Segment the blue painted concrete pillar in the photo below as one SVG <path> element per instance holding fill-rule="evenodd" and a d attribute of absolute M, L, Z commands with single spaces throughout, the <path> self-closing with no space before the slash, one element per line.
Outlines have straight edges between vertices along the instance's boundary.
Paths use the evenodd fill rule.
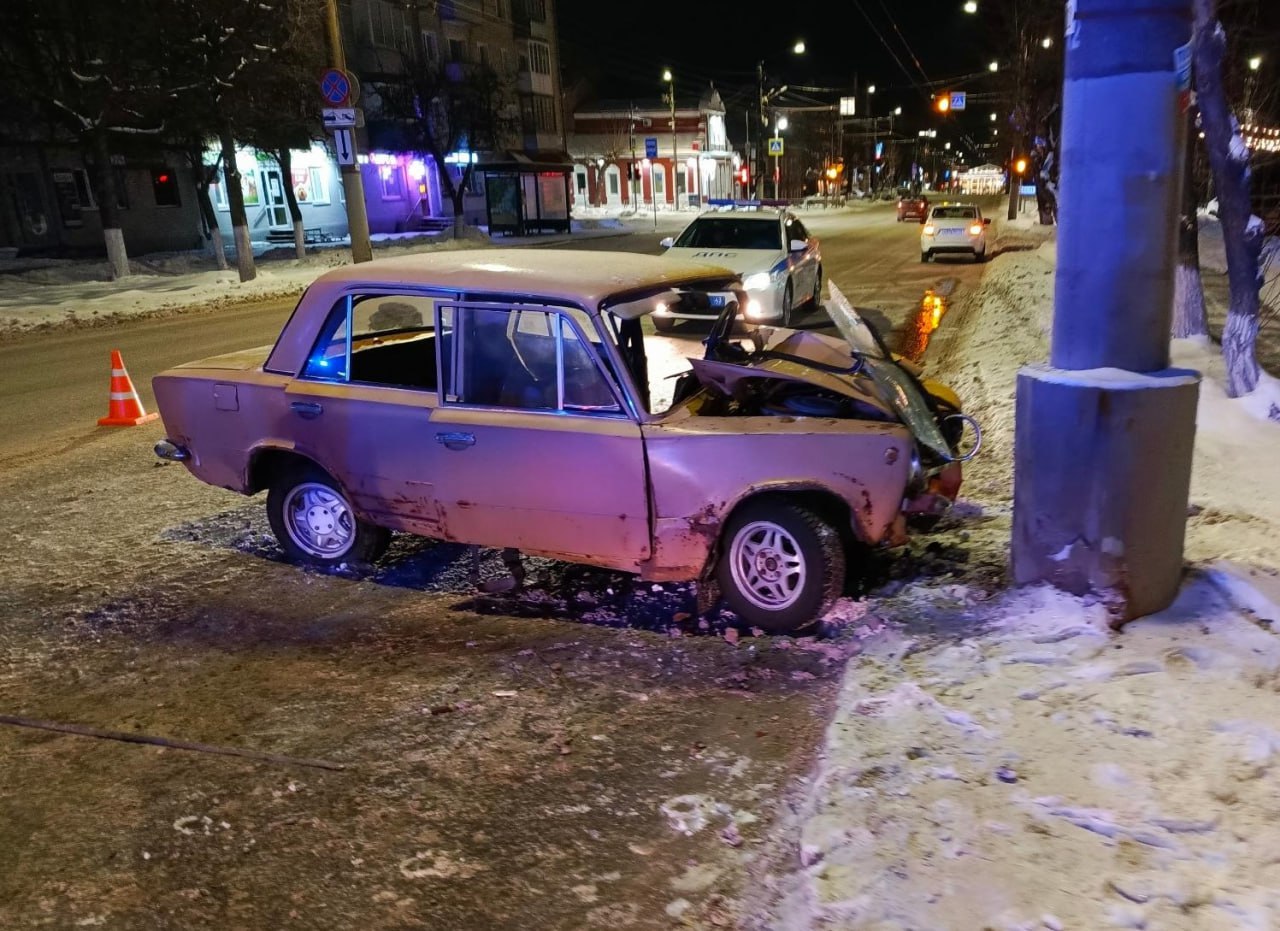
<path fill-rule="evenodd" d="M 1191 33 L 1191 0 L 1071 0 L 1067 4 L 1057 273 L 1050 366 L 1027 366 L 1018 378 L 1012 570 L 1018 584 L 1046 581 L 1073 592 L 1100 594 L 1117 623 L 1162 609 L 1175 599 L 1180 580 L 1199 381 L 1198 373 L 1169 370 L 1169 336 L 1179 197 L 1183 167 L 1183 81 L 1179 71 Z"/>

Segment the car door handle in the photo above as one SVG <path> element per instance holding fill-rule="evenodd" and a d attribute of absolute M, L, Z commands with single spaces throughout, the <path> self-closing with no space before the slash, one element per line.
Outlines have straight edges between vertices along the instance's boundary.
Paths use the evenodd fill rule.
<path fill-rule="evenodd" d="M 321 415 L 323 411 L 323 405 L 313 402 L 293 401 L 290 405 L 291 409 L 305 419 L 313 419 Z"/>
<path fill-rule="evenodd" d="M 474 434 L 462 432 L 436 433 L 437 442 L 449 449 L 459 451 L 475 445 L 476 440 Z"/>

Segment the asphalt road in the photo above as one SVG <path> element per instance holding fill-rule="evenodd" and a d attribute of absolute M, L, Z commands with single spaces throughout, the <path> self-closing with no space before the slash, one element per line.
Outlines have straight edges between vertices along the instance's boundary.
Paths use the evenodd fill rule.
<path fill-rule="evenodd" d="M 154 409 L 149 376 L 177 363 L 272 342 L 295 302 L 279 300 L 205 311 L 197 309 L 176 316 L 145 318 L 111 325 L 77 329 L 64 328 L 0 343 L 0 415 L 0 467 L 53 453 L 89 439 L 96 430 L 96 419 L 106 413 L 110 349 L 119 349 L 148 410 Z M 825 274 L 858 306 L 877 310 L 869 315 L 908 355 L 919 356 L 957 288 L 976 282 L 981 270 L 967 259 L 941 260 L 927 266 L 918 262 L 918 224 L 895 222 L 892 206 L 886 204 L 852 211 L 812 211 L 803 220 L 822 241 Z M 629 235 L 579 241 L 566 247 L 590 250 L 619 250 L 657 254 L 662 233 L 642 229 Z M 675 338 L 696 341 L 703 335 L 688 324 L 677 329 Z M 811 313 L 800 325 L 822 328 L 829 322 L 824 313 Z M 922 299 L 926 294 L 942 296 L 944 303 Z"/>
<path fill-rule="evenodd" d="M 0 515 L 0 751 L 0 927 L 483 929 L 777 928 L 771 882 L 797 860 L 786 814 L 799 804 L 847 657 L 861 648 L 857 640 L 754 636 L 716 609 L 699 618 L 691 588 L 529 558 L 529 585 L 510 596 L 478 596 L 466 548 L 400 534 L 371 574 L 309 572 L 285 562 L 267 527 L 263 503 L 202 484 L 149 452 L 164 428 L 97 429 L 106 405 L 108 351 L 119 347 L 148 404 L 150 375 L 174 363 L 271 341 L 291 308 L 288 301 L 27 336 L 0 345 L 0 477 L 6 488 Z M 918 263 L 917 225 L 897 225 L 887 208 L 805 217 L 823 241 L 827 273 L 858 305 L 872 305 L 903 347 L 920 343 L 921 321 L 946 324 L 943 305 L 920 297 L 972 283 L 980 267 Z M 657 251 L 657 235 L 640 234 L 578 243 L 579 248 Z M 860 585 L 888 572 L 887 558 L 869 557 Z M 32 721 L 81 727 L 79 735 L 40 730 Z M 496 552 L 485 552 L 482 574 L 501 572 Z M 876 617 L 854 613 L 848 623 L 875 630 Z M 672 338 L 697 341 L 699 331 L 683 326 Z"/>

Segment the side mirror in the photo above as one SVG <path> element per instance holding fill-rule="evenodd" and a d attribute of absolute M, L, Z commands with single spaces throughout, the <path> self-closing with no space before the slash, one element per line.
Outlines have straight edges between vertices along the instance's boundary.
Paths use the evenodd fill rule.
<path fill-rule="evenodd" d="M 665 237 L 659 243 L 660 247 L 665 248 L 671 248 L 674 243 L 674 237 Z"/>
<path fill-rule="evenodd" d="M 804 240 L 797 240 L 790 240 L 790 249 L 792 252 L 803 251 L 808 248 L 808 243 Z"/>
<path fill-rule="evenodd" d="M 990 225 L 992 221 L 990 217 L 987 217 L 982 220 L 985 227 Z"/>

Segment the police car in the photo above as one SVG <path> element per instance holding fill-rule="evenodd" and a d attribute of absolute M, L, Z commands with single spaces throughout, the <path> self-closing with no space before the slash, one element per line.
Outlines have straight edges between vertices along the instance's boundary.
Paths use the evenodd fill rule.
<path fill-rule="evenodd" d="M 933 207 L 921 230 L 920 239 L 921 262 L 930 262 L 937 254 L 969 254 L 978 262 L 985 261 L 987 254 L 987 227 L 990 223 L 990 218 L 983 218 L 978 206 L 969 204 L 945 203 Z"/>
<path fill-rule="evenodd" d="M 740 274 L 747 299 L 739 314 L 748 322 L 768 322 L 788 326 L 798 319 L 802 307 L 817 308 L 821 302 L 822 269 L 819 239 L 811 235 L 795 215 L 785 210 L 754 212 L 738 209 L 705 213 L 697 217 L 676 237 L 662 240 L 665 257 L 720 266 Z M 656 330 L 666 332 L 682 319 L 715 320 L 721 307 L 698 308 L 682 306 L 662 309 L 652 316 Z"/>

